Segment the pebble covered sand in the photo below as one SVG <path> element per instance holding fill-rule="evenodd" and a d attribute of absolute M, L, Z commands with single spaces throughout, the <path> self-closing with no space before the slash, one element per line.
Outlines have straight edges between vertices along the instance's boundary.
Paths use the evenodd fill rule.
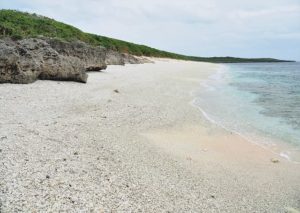
<path fill-rule="evenodd" d="M 23 85 L 1 84 L 0 90 L 0 212 L 183 212 L 297 212 L 300 208 L 300 165 L 293 164 L 253 145 L 215 126 L 204 119 L 199 110 L 190 104 L 193 98 L 190 94 L 193 89 L 197 88 L 201 80 L 217 69 L 218 65 L 192 62 L 162 61 L 152 64 L 117 66 L 111 66 L 103 73 L 90 73 L 87 84 L 70 82 L 38 81 L 33 84 Z M 242 145 L 228 146 L 231 142 Z M 274 158 L 280 161 L 275 163 L 270 160 Z"/>

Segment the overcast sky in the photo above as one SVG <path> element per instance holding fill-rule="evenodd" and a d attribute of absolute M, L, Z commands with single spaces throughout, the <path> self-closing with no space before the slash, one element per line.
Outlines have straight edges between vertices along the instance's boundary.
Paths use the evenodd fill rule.
<path fill-rule="evenodd" d="M 38 13 L 59 20 L 77 27 L 84 31 L 98 34 L 147 45 L 161 49 L 189 55 L 206 56 L 229 56 L 252 57 L 272 57 L 284 59 L 294 59 L 300 61 L 300 0 L 22 0 L 0 0 L 0 8 L 7 8 Z"/>

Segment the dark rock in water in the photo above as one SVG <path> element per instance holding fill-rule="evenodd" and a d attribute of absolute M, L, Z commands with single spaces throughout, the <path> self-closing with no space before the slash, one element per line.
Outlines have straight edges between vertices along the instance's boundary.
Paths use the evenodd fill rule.
<path fill-rule="evenodd" d="M 25 39 L 18 42 L 7 40 L 0 40 L 0 83 L 32 83 L 38 79 L 57 80 L 64 80 L 82 82 L 87 82 L 87 76 L 84 67 L 79 59 L 75 57 L 61 55 L 56 51 L 46 42 L 40 39 Z"/>

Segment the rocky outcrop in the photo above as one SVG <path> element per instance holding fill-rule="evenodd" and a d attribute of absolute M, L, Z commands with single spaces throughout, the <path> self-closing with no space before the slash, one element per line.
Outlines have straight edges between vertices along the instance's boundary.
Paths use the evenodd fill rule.
<path fill-rule="evenodd" d="M 25 39 L 17 42 L 9 40 L 0 40 L 0 83 L 31 83 L 39 79 L 60 80 L 64 80 L 82 82 L 87 82 L 87 76 L 84 67 L 81 62 L 77 57 L 61 55 L 50 46 L 46 41 L 39 39 Z"/>
<path fill-rule="evenodd" d="M 107 68 L 107 65 L 117 65 L 134 64 L 151 63 L 151 61 L 144 57 L 139 57 L 124 53 L 120 53 L 116 51 L 111 50 L 107 50 L 106 48 L 99 46 L 95 47 L 80 41 L 67 42 L 56 39 L 46 39 L 53 49 L 54 49 L 59 53 L 65 56 L 70 56 L 79 58 L 85 67 L 86 71 L 99 71 Z"/>
<path fill-rule="evenodd" d="M 105 63 L 108 65 L 117 65 L 134 64 L 152 63 L 154 63 L 153 62 L 145 57 L 141 57 L 135 56 L 128 54 L 124 53 L 120 53 L 112 50 L 108 50 L 106 54 L 106 56 Z"/>
<path fill-rule="evenodd" d="M 134 64 L 147 63 L 151 62 L 147 59 L 142 57 L 137 57 L 127 54 L 117 52 L 111 50 L 107 50 L 103 47 L 95 47 L 80 41 L 67 42 L 56 39 L 45 38 L 41 37 L 41 38 L 24 39 L 19 41 L 5 40 L 0 40 L 0 83 L 31 83 L 39 79 L 72 81 L 83 82 L 87 82 L 87 76 L 86 71 L 99 71 L 106 69 L 107 65 L 123 65 L 126 63 Z"/>
<path fill-rule="evenodd" d="M 141 56 L 142 57 L 135 57 L 137 58 L 139 62 L 138 61 L 139 64 L 150 63 L 155 63 L 149 59 L 149 58 Z"/>
<path fill-rule="evenodd" d="M 92 71 L 98 71 L 105 70 L 107 67 L 106 63 L 105 65 L 101 65 L 91 66 L 86 67 L 86 70 L 87 72 Z"/>
<path fill-rule="evenodd" d="M 69 42 L 63 41 L 56 39 L 46 39 L 50 46 L 60 54 L 64 56 L 70 57 L 75 57 L 79 59 L 87 71 L 99 71 L 107 68 L 106 63 L 105 61 L 106 57 L 106 52 L 107 52 L 105 48 L 100 46 L 92 46 L 80 41 L 75 41 Z"/>
<path fill-rule="evenodd" d="M 105 63 L 108 65 L 125 65 L 125 61 L 121 53 L 114 51 L 110 50 L 109 49 L 106 53 Z"/>

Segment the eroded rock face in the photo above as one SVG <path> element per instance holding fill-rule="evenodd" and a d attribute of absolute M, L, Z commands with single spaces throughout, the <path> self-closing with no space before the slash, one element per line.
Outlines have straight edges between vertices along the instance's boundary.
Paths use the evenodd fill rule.
<path fill-rule="evenodd" d="M 25 39 L 18 42 L 7 40 L 0 40 L 0 83 L 32 83 L 38 79 L 59 80 L 65 80 L 81 82 L 87 82 L 87 74 L 85 73 L 85 69 L 79 58 L 61 55 L 50 46 L 46 41 L 39 39 Z"/>
<path fill-rule="evenodd" d="M 4 40 L 0 40 L 0 83 L 31 83 L 39 79 L 72 81 L 83 82 L 87 82 L 87 76 L 86 71 L 100 71 L 106 69 L 107 65 L 123 65 L 126 63 L 134 64 L 147 63 L 151 62 L 147 59 L 142 57 L 136 57 L 129 54 L 121 53 L 112 50 L 108 50 L 103 47 L 95 47 L 80 41 L 67 42 L 52 38 L 46 38 L 43 37 L 39 38 L 24 39 L 19 41 L 13 41 L 8 39 Z"/>
<path fill-rule="evenodd" d="M 105 63 L 108 65 L 125 65 L 125 61 L 123 57 L 122 58 L 122 54 L 118 52 L 110 50 L 109 49 L 106 53 Z"/>
<path fill-rule="evenodd" d="M 154 63 L 148 59 L 144 57 L 139 57 L 124 53 L 120 53 L 112 50 L 108 50 L 106 54 L 106 56 L 105 63 L 108 65 L 117 65 L 134 64 L 152 63 Z"/>
<path fill-rule="evenodd" d="M 86 71 L 88 72 L 89 71 L 98 71 L 105 70 L 107 67 L 107 65 L 95 65 L 97 66 L 93 65 L 95 66 L 90 66 L 86 67 Z"/>
<path fill-rule="evenodd" d="M 86 70 L 87 71 L 99 71 L 107 68 L 105 61 L 106 57 L 106 52 L 107 52 L 105 48 L 100 46 L 95 47 L 80 41 L 75 41 L 69 42 L 63 41 L 56 39 L 47 39 L 47 41 L 53 49 L 57 51 L 60 54 L 67 57 L 74 57 L 79 58 L 81 62 Z"/>

